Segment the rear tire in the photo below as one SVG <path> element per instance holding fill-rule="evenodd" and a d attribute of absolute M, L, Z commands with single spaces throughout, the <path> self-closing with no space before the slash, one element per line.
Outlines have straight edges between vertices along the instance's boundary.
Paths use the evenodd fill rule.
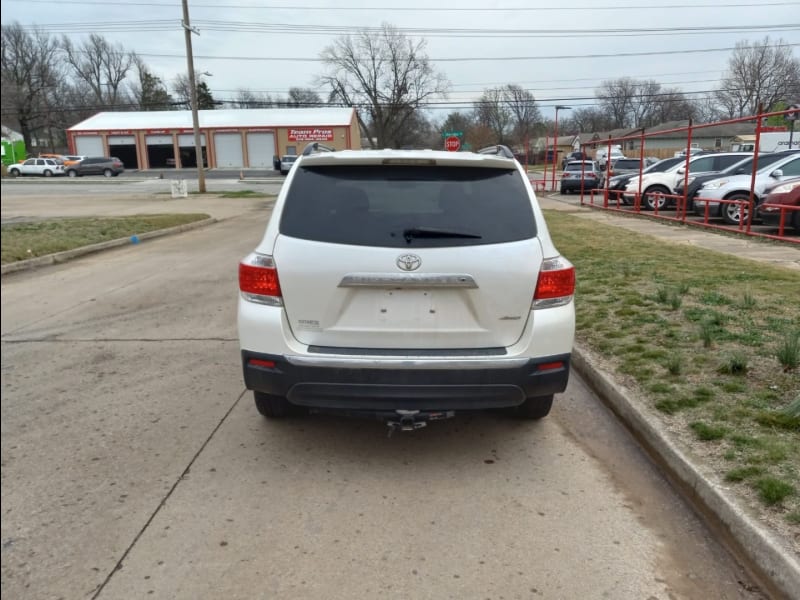
<path fill-rule="evenodd" d="M 110 169 L 106 169 L 103 171 L 103 175 L 107 178 L 109 178 L 113 176 L 113 171 Z"/>
<path fill-rule="evenodd" d="M 69 170 L 68 172 L 67 170 L 67 175 L 72 178 L 74 178 L 78 176 L 78 175 L 77 171 L 73 170 Z"/>
<path fill-rule="evenodd" d="M 554 397 L 552 394 L 547 396 L 533 397 L 528 398 L 520 405 L 514 408 L 514 414 L 522 419 L 531 420 L 535 420 L 543 418 L 550 413 Z"/>
<path fill-rule="evenodd" d="M 565 195 L 567 194 L 567 190 L 566 190 L 562 188 L 560 189 L 560 193 L 561 195 Z"/>
<path fill-rule="evenodd" d="M 292 413 L 292 406 L 285 397 L 254 391 L 253 393 L 256 407 L 259 413 L 266 418 L 273 419 L 283 418 Z"/>
<path fill-rule="evenodd" d="M 46 177 L 52 177 L 53 173 L 52 171 L 48 169 L 43 172 L 43 175 Z"/>

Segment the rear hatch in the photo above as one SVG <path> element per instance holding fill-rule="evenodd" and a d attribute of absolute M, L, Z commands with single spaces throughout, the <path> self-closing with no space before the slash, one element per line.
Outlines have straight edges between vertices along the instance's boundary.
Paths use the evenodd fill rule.
<path fill-rule="evenodd" d="M 516 168 L 490 168 L 473 166 L 419 166 L 377 164 L 344 166 L 301 166 L 295 173 L 286 199 L 273 252 L 289 324 L 296 339 L 305 344 L 338 348 L 399 349 L 505 348 L 519 339 L 526 325 L 542 258 L 533 212 L 525 183 Z"/>

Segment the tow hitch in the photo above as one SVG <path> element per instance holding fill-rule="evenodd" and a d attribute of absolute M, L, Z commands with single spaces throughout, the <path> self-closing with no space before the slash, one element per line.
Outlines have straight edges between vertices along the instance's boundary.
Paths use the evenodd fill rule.
<path fill-rule="evenodd" d="M 387 436 L 391 437 L 394 431 L 414 431 L 425 427 L 429 421 L 446 419 L 454 417 L 454 411 L 426 412 L 422 412 L 418 410 L 395 410 L 399 419 L 388 419 L 386 423 L 389 429 Z"/>

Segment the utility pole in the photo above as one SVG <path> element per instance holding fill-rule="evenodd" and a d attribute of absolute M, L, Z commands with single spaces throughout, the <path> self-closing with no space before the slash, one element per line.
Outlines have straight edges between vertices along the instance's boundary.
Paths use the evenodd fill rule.
<path fill-rule="evenodd" d="M 191 27 L 189 17 L 188 0 L 182 0 L 183 16 L 182 24 L 185 34 L 188 74 L 190 83 L 191 97 L 191 106 L 196 157 L 198 173 L 198 188 L 200 193 L 206 193 L 206 188 L 204 166 L 204 160 L 201 141 L 199 122 L 198 101 L 197 83 L 194 70 L 191 34 L 199 32 Z"/>

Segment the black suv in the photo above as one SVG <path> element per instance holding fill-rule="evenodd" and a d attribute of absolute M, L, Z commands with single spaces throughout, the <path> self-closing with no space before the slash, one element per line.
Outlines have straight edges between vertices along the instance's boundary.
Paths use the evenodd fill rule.
<path fill-rule="evenodd" d="M 103 175 L 107 177 L 117 176 L 124 171 L 124 165 L 117 157 L 88 157 L 77 163 L 67 168 L 66 173 L 69 177 L 76 177 L 86 175 Z"/>
<path fill-rule="evenodd" d="M 566 165 L 570 162 L 575 161 L 581 161 L 590 160 L 588 156 L 585 152 L 579 151 L 572 152 L 562 159 L 562 163 L 561 165 L 562 171 L 566 169 Z"/>

